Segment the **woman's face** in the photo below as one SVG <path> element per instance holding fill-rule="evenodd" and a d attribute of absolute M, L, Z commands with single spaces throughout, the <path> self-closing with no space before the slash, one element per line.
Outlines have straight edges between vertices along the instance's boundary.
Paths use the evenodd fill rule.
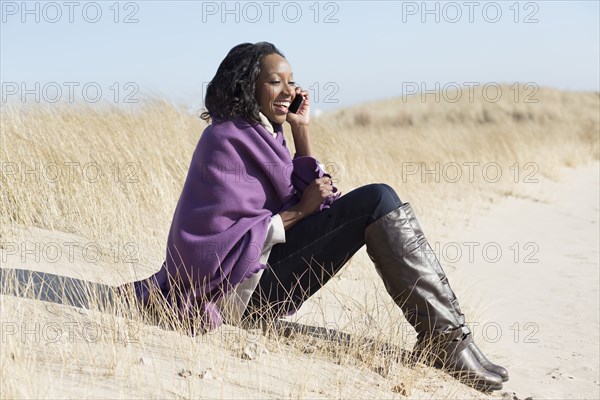
<path fill-rule="evenodd" d="M 262 58 L 261 65 L 261 70 L 256 82 L 256 98 L 259 104 L 261 112 L 272 122 L 282 124 L 286 119 L 288 108 L 295 96 L 295 84 L 291 67 L 285 58 L 277 54 L 271 54 Z"/>

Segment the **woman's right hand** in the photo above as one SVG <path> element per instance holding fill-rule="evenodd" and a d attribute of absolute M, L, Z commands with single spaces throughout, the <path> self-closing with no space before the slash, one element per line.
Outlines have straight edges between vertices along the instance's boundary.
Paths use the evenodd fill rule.
<path fill-rule="evenodd" d="M 333 183 L 330 177 L 323 177 L 314 180 L 305 188 L 298 206 L 303 213 L 307 215 L 314 213 L 328 196 L 332 194 L 333 188 Z"/>

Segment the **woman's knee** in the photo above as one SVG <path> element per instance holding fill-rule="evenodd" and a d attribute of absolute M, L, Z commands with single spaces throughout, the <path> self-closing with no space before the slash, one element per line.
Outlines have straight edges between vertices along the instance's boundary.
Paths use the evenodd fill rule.
<path fill-rule="evenodd" d="M 392 187 L 384 183 L 375 183 L 364 186 L 364 190 L 368 192 L 368 197 L 371 201 L 373 205 L 373 211 L 370 217 L 373 221 L 390 212 L 398 208 L 403 204 L 396 192 Z"/>
<path fill-rule="evenodd" d="M 401 206 L 403 204 L 395 190 L 387 184 L 383 183 L 375 184 L 379 191 L 383 192 L 382 194 L 382 198 L 389 203 L 393 204 L 396 208 Z"/>

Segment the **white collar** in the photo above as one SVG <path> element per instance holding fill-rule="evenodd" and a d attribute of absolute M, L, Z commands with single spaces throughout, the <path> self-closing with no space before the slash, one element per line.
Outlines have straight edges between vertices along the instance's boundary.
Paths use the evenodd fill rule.
<path fill-rule="evenodd" d="M 277 135 L 274 131 L 273 127 L 271 123 L 268 119 L 263 113 L 259 111 L 259 116 L 261 120 L 261 125 L 263 125 L 268 132 L 274 137 L 278 136 Z"/>

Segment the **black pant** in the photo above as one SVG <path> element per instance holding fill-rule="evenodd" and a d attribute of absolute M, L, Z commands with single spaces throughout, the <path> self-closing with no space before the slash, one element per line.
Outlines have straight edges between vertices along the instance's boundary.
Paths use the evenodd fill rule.
<path fill-rule="evenodd" d="M 264 318 L 267 313 L 272 316 L 292 313 L 299 309 L 302 303 L 324 285 L 365 243 L 364 233 L 367 226 L 374 221 L 401 206 L 402 202 L 392 188 L 385 184 L 369 184 L 356 189 L 339 198 L 329 208 L 311 215 L 297 223 L 286 231 L 286 242 L 273 246 L 266 268 L 250 301 L 245 317 L 251 319 Z"/>

